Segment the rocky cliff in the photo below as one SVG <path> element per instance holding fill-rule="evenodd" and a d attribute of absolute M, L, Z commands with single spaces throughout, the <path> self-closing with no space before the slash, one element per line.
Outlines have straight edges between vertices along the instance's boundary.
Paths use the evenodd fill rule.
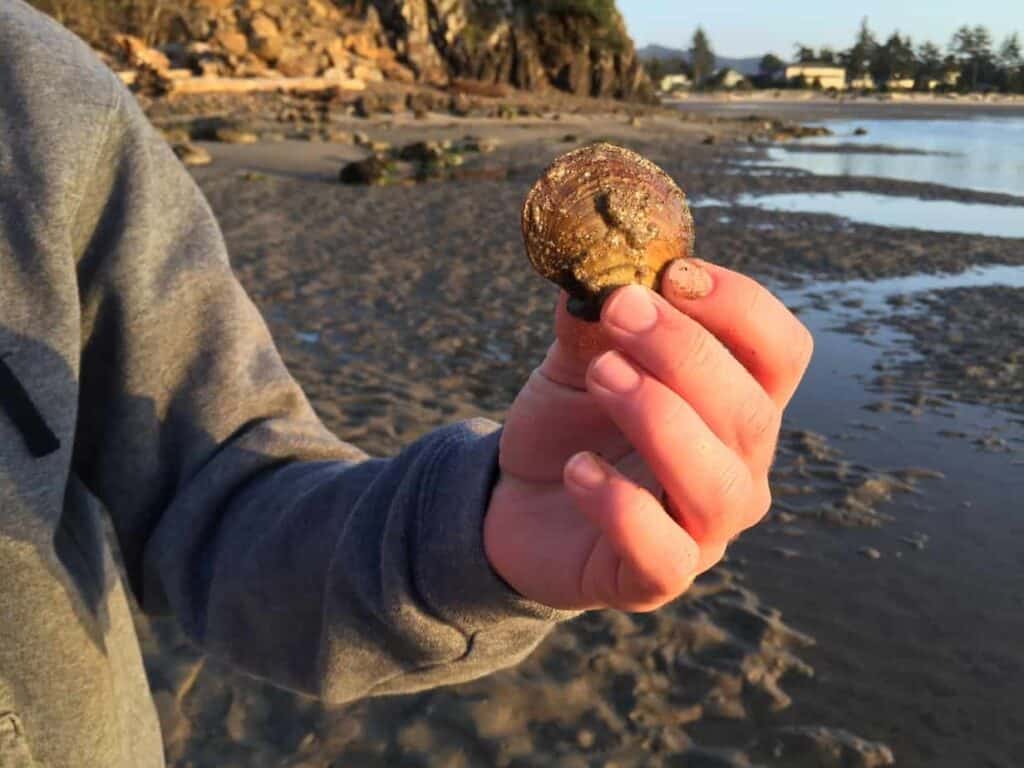
<path fill-rule="evenodd" d="M 251 77 L 271 76 L 302 77 L 327 76 L 367 83 L 384 80 L 446 86 L 457 80 L 473 80 L 535 91 L 553 88 L 579 95 L 637 100 L 646 98 L 652 90 L 613 0 L 181 0 L 164 4 L 158 27 L 121 29 L 138 37 L 115 36 L 114 50 L 134 68 L 173 69 L 180 75 Z M 142 37 L 158 45 L 156 51 L 143 44 Z M 93 40 L 102 48 L 109 41 Z"/>
<path fill-rule="evenodd" d="M 441 83 L 452 77 L 468 78 L 532 89 L 553 87 L 579 95 L 633 99 L 646 97 L 651 88 L 613 0 L 390 0 L 373 0 L 372 7 L 379 15 L 393 49 L 421 81 Z"/>

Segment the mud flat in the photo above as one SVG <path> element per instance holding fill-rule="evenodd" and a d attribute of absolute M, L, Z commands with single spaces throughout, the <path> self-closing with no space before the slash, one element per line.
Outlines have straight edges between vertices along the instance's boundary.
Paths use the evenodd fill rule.
<path fill-rule="evenodd" d="M 329 428 L 373 454 L 388 455 L 432 427 L 477 414 L 499 419 L 550 341 L 554 291 L 526 266 L 517 219 L 525 192 L 550 160 L 564 150 L 598 138 L 626 144 L 662 164 L 691 196 L 721 201 L 696 209 L 698 255 L 768 280 L 816 331 L 819 348 L 806 385 L 792 406 L 773 476 L 776 504 L 765 523 L 739 540 L 726 560 L 677 603 L 654 615 L 592 614 L 560 627 L 525 664 L 478 682 L 409 697 L 366 701 L 335 711 L 243 678 L 195 652 L 170 622 L 140 622 L 172 766 L 445 766 L 884 766 L 1015 766 L 1024 761 L 1023 722 L 1018 713 L 1024 621 L 1020 593 L 1024 533 L 1007 505 L 1023 491 L 1012 453 L 980 452 L 969 438 L 940 435 L 1005 422 L 1005 412 L 942 397 L 925 375 L 937 367 L 955 376 L 975 364 L 996 376 L 1006 345 L 942 356 L 927 345 L 938 330 L 918 331 L 866 287 L 903 275 L 954 273 L 977 264 L 1024 264 L 1021 240 L 863 226 L 837 216 L 774 212 L 729 205 L 740 193 L 853 188 L 958 200 L 978 193 L 874 178 L 836 182 L 782 170 L 755 175 L 743 162 L 756 152 L 742 123 L 606 115 L 511 121 L 437 119 L 420 125 L 369 121 L 363 128 L 370 141 L 458 140 L 468 133 L 496 141 L 496 151 L 467 157 L 465 166 L 501 167 L 501 178 L 465 178 L 371 187 L 338 184 L 339 166 L 369 152 L 358 145 L 283 141 L 248 145 L 209 143 L 214 164 L 193 170 L 222 224 L 236 271 L 265 316 L 286 360 Z M 913 297 L 904 308 L 951 321 L 964 337 L 1002 334 L 980 299 L 958 296 L 938 307 Z M 895 378 L 920 379 L 935 408 L 881 395 L 896 407 L 874 409 L 873 377 L 903 364 Z M 917 343 L 923 362 L 885 357 Z M 1020 296 L 996 298 L 1003 316 Z"/>

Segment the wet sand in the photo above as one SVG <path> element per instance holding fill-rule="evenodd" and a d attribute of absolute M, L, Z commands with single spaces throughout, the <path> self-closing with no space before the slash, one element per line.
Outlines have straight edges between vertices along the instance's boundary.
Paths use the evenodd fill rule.
<path fill-rule="evenodd" d="M 525 664 L 482 681 L 420 695 L 364 702 L 335 711 L 242 678 L 195 653 L 168 622 L 143 623 L 147 659 L 173 766 L 876 766 L 995 766 L 1024 764 L 1024 723 L 1016 707 L 1022 682 L 1024 531 L 1020 519 L 1022 426 L 1003 407 L 1020 399 L 1020 388 L 1005 386 L 997 406 L 965 375 L 954 403 L 946 380 L 926 372 L 993 361 L 1020 343 L 990 318 L 1021 311 L 1019 292 L 954 302 L 961 334 L 984 333 L 992 342 L 978 363 L 954 348 L 938 356 L 915 320 L 895 321 L 890 305 L 849 280 L 962 270 L 977 264 L 1024 264 L 1024 243 L 1018 240 L 935 234 L 852 224 L 837 217 L 709 206 L 696 209 L 698 255 L 768 280 L 816 331 L 819 351 L 788 418 L 773 479 L 775 504 L 767 522 L 734 545 L 727 560 L 677 603 L 654 615 L 592 614 L 560 627 Z M 496 153 L 466 161 L 507 169 L 506 180 L 438 181 L 413 186 L 349 187 L 334 181 L 341 163 L 366 153 L 355 146 L 290 142 L 241 146 L 209 145 L 217 162 L 194 171 L 222 224 L 237 273 L 265 316 L 286 360 L 329 428 L 373 454 L 388 455 L 435 426 L 477 414 L 499 419 L 549 342 L 554 290 L 529 270 L 520 243 L 518 212 L 527 188 L 555 155 L 590 139 L 605 138 L 633 147 L 663 165 L 692 196 L 728 200 L 743 192 L 854 189 L 964 201 L 977 194 L 945 187 L 872 179 L 823 179 L 781 171 L 751 177 L 736 160 L 757 153 L 741 126 L 646 118 L 638 128 L 611 116 L 522 122 L 438 120 L 429 125 L 360 124 L 375 139 L 458 138 L 468 133 L 500 139 Z M 985 451 L 973 437 L 998 428 L 1008 450 Z M 906 300 L 910 309 L 936 314 L 936 308 L 918 297 Z M 888 372 L 903 386 L 886 389 L 875 380 Z"/>

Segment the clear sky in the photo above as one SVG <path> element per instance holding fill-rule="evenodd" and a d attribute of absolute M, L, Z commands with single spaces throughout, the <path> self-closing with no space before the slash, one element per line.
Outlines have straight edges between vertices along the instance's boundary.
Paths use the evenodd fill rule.
<path fill-rule="evenodd" d="M 944 48 L 956 28 L 964 24 L 981 24 L 989 27 L 997 46 L 1008 33 L 1017 30 L 1024 36 L 1024 0 L 985 0 L 977 4 L 942 0 L 863 0 L 851 3 L 837 3 L 833 0 L 637 0 L 618 0 L 618 5 L 638 46 L 654 43 L 676 48 L 686 48 L 696 26 L 703 25 L 715 52 L 721 55 L 741 57 L 759 55 L 771 50 L 784 58 L 792 56 L 794 43 L 799 42 L 815 48 L 828 45 L 839 50 L 851 46 L 862 16 L 867 16 L 872 30 L 883 39 L 896 29 L 902 34 L 910 34 L 915 44 L 931 39 Z"/>

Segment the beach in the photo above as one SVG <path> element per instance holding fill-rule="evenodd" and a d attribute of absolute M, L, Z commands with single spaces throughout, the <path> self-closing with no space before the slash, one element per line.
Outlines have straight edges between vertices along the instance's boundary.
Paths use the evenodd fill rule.
<path fill-rule="evenodd" d="M 1024 470 L 1024 238 L 1007 234 L 875 225 L 836 213 L 773 209 L 755 203 L 769 196 L 850 193 L 953 206 L 954 213 L 985 209 L 1024 218 L 1024 194 L 917 180 L 815 174 L 772 159 L 771 120 L 941 119 L 918 104 L 788 106 L 744 101 L 714 108 L 696 102 L 668 110 L 575 113 L 549 110 L 516 119 L 401 115 L 337 120 L 338 134 L 365 133 L 369 143 L 487 139 L 494 151 L 464 151 L 458 175 L 372 187 L 338 183 L 340 167 L 368 154 L 359 143 L 268 138 L 249 144 L 200 141 L 215 162 L 191 169 L 221 224 L 235 271 L 264 316 L 285 360 L 329 429 L 373 455 L 391 455 L 431 428 L 476 415 L 498 421 L 551 342 L 555 289 L 529 269 L 520 239 L 519 214 L 526 191 L 557 154 L 602 139 L 637 149 L 674 176 L 694 204 L 698 256 L 762 279 L 816 333 L 816 359 L 787 416 L 773 475 L 774 506 L 763 524 L 739 538 L 725 560 L 677 602 L 654 614 L 593 613 L 559 627 L 523 665 L 467 685 L 332 709 L 242 677 L 193 650 L 169 620 L 138 620 L 171 766 L 334 766 L 621 766 L 1015 766 L 1024 764 L 1024 717 L 1019 712 L 1024 634 Z M 851 140 L 837 140 L 829 152 L 840 155 L 866 151 Z"/>

